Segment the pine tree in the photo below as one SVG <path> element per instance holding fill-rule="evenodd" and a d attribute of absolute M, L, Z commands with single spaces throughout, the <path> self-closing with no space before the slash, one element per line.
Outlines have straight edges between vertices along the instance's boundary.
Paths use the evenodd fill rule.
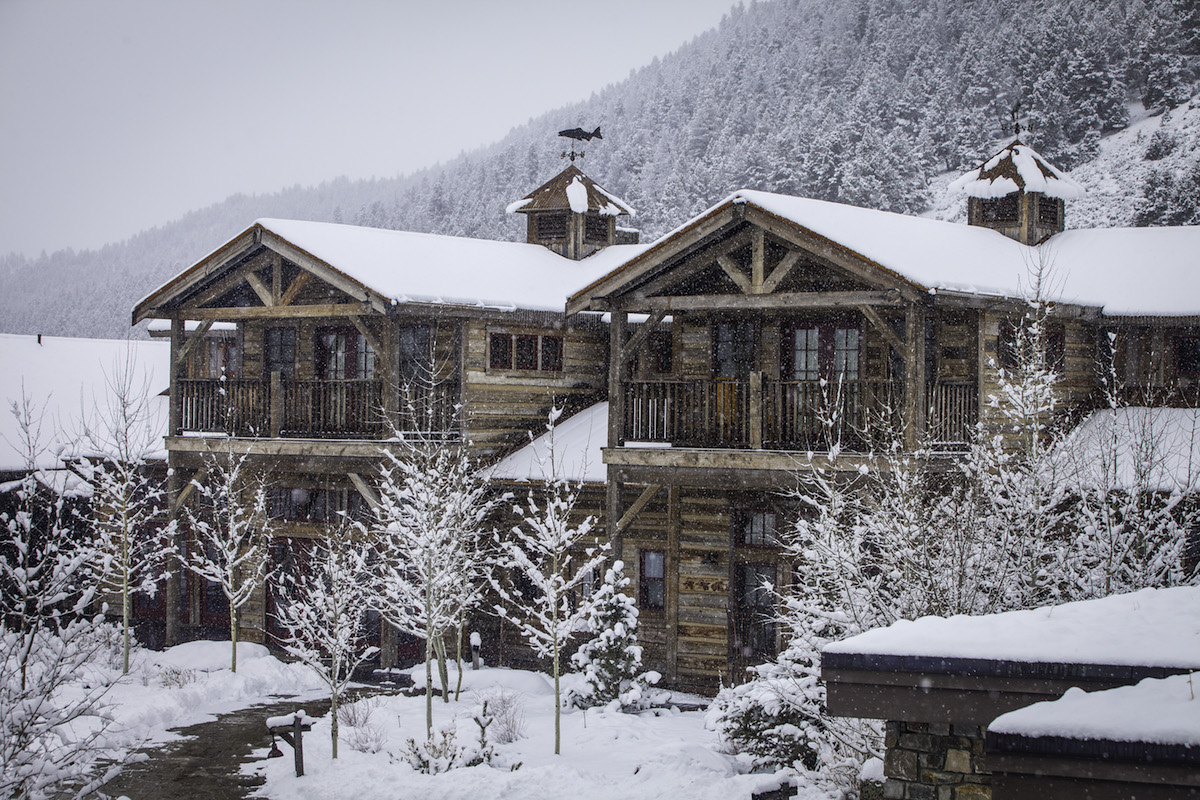
<path fill-rule="evenodd" d="M 638 642 L 638 611 L 634 598 L 625 592 L 631 581 L 624 573 L 624 563 L 618 559 L 605 573 L 603 581 L 591 599 L 591 609 L 587 621 L 587 629 L 593 638 L 581 646 L 571 659 L 576 669 L 585 676 L 585 687 L 569 695 L 568 702 L 582 708 L 605 706 L 615 702 L 624 710 L 645 708 L 650 699 L 647 690 L 661 678 L 657 672 L 641 672 L 642 649 Z"/>

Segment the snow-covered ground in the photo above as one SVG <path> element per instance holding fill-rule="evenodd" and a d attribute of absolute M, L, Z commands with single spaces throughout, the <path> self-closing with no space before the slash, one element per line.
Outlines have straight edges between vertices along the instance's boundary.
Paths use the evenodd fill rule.
<path fill-rule="evenodd" d="M 600 709 L 563 711 L 562 755 L 553 755 L 553 685 L 547 674 L 486 667 L 477 672 L 465 670 L 461 699 L 447 704 L 435 697 L 435 729 L 455 728 L 457 745 L 472 747 L 478 744 L 479 729 L 474 720 L 486 698 L 494 711 L 497 702 L 515 704 L 523 718 L 522 737 L 510 743 L 496 745 L 493 766 L 482 764 L 428 776 L 412 769 L 403 754 L 407 740 L 425 738 L 425 696 L 374 697 L 360 702 L 368 706 L 370 716 L 355 727 L 346 726 L 347 715 L 342 715 L 338 761 L 330 759 L 330 718 L 317 719 L 305 741 L 305 777 L 295 778 L 291 758 L 255 761 L 246 769 L 265 775 L 267 783 L 259 791 L 260 797 L 332 800 L 391 800 L 397 797 L 444 798 L 522 798 L 621 798 L 656 800 L 672 797 L 732 800 L 778 786 L 787 775 L 749 774 L 744 759 L 725 753 L 715 733 L 704 729 L 704 712 L 665 708 L 633 715 Z M 817 788 L 805 786 L 797 796 L 811 800 L 831 796 Z M 373 753 L 353 749 L 365 741 L 381 749 Z M 423 686 L 423 666 L 412 671 L 415 680 Z M 493 722 L 488 733 L 495 733 L 503 723 Z M 564 685 L 578 678 L 566 675 Z"/>
<path fill-rule="evenodd" d="M 138 651 L 128 676 L 120 677 L 118 668 L 97 664 L 89 665 L 89 682 L 116 680 L 102 701 L 115 720 L 109 730 L 108 741 L 118 753 L 145 745 L 170 741 L 180 737 L 168 729 L 210 721 L 218 715 L 259 703 L 277 701 L 271 695 L 297 695 L 297 699 L 311 699 L 323 696 L 322 685 L 308 668 L 279 661 L 261 645 L 246 643 L 238 644 L 238 672 L 230 672 L 230 642 L 199 641 L 180 645 L 161 652 Z"/>

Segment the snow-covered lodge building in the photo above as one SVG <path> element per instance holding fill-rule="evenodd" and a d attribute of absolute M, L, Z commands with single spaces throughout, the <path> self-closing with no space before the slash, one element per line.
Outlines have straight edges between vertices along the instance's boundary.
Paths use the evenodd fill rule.
<path fill-rule="evenodd" d="M 225 447 L 250 454 L 273 481 L 271 513 L 289 538 L 315 537 L 333 512 L 369 506 L 379 453 L 394 426 L 423 425 L 463 438 L 485 462 L 508 459 L 504 480 L 521 480 L 519 449 L 555 404 L 587 415 L 589 435 L 577 439 L 606 469 L 584 468 L 603 530 L 634 575 L 648 660 L 673 684 L 700 687 L 739 680 L 747 663 L 772 656 L 781 645 L 759 585 L 791 581 L 774 539 L 792 512 L 779 493 L 793 486 L 804 454 L 836 448 L 838 469 L 856 470 L 870 449 L 893 439 L 953 454 L 988 415 L 996 364 L 1011 358 L 1012 334 L 1040 272 L 1043 298 L 1053 301 L 1045 355 L 1061 372 L 1060 388 L 1070 408 L 1086 411 L 1099 395 L 1098 365 L 1111 358 L 1127 392 L 1162 404 L 1194 401 L 1200 380 L 1200 229 L 1063 230 L 1076 186 L 1026 146 L 1014 142 L 958 183 L 970 198 L 968 226 L 756 191 L 738 191 L 650 245 L 620 244 L 631 235 L 616 223 L 631 210 L 572 166 L 509 209 L 528 216 L 527 242 L 518 244 L 284 220 L 262 220 L 149 295 L 135 307 L 132 320 L 170 320 L 172 362 L 168 450 L 176 503 L 188 502 L 190 480 L 204 480 L 205 459 Z M 227 617 L 212 594 L 190 585 L 182 598 L 182 626 L 220 625 Z M 243 621 L 261 636 L 271 619 L 266 597 Z M 432 411 L 415 420 L 403 413 L 409 402 Z M 426 387 L 406 398 L 401 385 Z"/>

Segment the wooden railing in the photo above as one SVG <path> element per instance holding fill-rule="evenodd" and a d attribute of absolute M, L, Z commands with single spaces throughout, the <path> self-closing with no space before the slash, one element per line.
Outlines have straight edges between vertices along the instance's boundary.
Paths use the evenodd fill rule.
<path fill-rule="evenodd" d="M 973 429 L 978 421 L 978 390 L 974 382 L 940 382 L 929 385 L 927 423 L 928 439 L 932 444 L 948 449 L 963 448 L 970 441 Z"/>
<path fill-rule="evenodd" d="M 269 416 L 268 382 L 260 380 L 230 379 L 178 379 L 178 395 L 180 427 L 185 431 L 218 432 L 241 436 L 266 436 L 270 425 Z"/>
<path fill-rule="evenodd" d="M 382 380 L 293 380 L 282 382 L 282 416 L 279 429 L 281 436 L 312 438 L 334 437 L 361 438 L 382 438 L 387 428 L 383 413 Z"/>
<path fill-rule="evenodd" d="M 888 444 L 904 431 L 904 385 L 902 381 L 860 380 L 838 382 L 762 380 L 761 403 L 752 403 L 751 381 L 703 379 L 696 380 L 628 381 L 625 385 L 622 432 L 625 441 L 661 442 L 686 447 L 748 448 L 753 440 L 753 424 L 761 425 L 762 447 L 779 450 L 828 450 L 832 444 L 849 452 L 862 452 Z M 974 383 L 942 383 L 929 385 L 928 434 L 933 443 L 954 447 L 966 442 L 977 418 L 977 391 Z M 759 406 L 758 420 L 753 419 L 752 405 Z"/>
<path fill-rule="evenodd" d="M 775 449 L 798 450 L 827 450 L 834 446 L 844 450 L 859 452 L 884 444 L 902 430 L 903 383 L 877 380 L 821 381 L 815 380 L 797 381 L 764 380 L 764 445 Z"/>
<path fill-rule="evenodd" d="M 456 436 L 460 433 L 458 408 L 460 400 L 459 383 L 449 381 L 410 392 L 402 391 L 390 404 L 399 407 L 386 410 L 383 380 L 369 380 L 282 380 L 278 385 L 275 428 L 282 437 L 311 438 L 356 438 L 383 439 L 393 435 L 393 424 L 401 432 L 432 432 Z M 230 435 L 268 437 L 272 429 L 271 381 L 265 380 L 179 379 L 178 383 L 179 427 L 181 431 L 226 433 Z"/>
<path fill-rule="evenodd" d="M 749 384 L 744 381 L 719 379 L 659 381 L 631 381 L 626 384 L 623 427 L 625 440 L 669 443 L 683 446 L 706 447 L 710 446 L 733 447 L 747 447 L 750 439 Z"/>

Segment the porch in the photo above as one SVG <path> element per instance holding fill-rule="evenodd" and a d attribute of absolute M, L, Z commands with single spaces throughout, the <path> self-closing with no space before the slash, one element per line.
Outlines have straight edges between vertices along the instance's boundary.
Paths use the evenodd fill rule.
<path fill-rule="evenodd" d="M 864 452 L 891 444 L 904 430 L 905 385 L 902 381 L 864 380 L 781 380 L 764 378 L 761 373 L 753 373 L 746 379 L 701 379 L 635 380 L 625 381 L 620 432 L 622 442 L 642 442 L 685 447 L 799 451 L 839 449 L 850 452 Z M 942 451 L 964 448 L 978 419 L 978 390 L 974 382 L 937 382 L 926 385 L 925 440 Z"/>
<path fill-rule="evenodd" d="M 460 391 L 458 381 L 448 381 L 406 392 L 390 390 L 381 379 L 309 380 L 283 379 L 277 374 L 270 379 L 177 379 L 173 432 L 217 433 L 244 437 L 385 439 L 397 432 L 459 432 Z"/>

